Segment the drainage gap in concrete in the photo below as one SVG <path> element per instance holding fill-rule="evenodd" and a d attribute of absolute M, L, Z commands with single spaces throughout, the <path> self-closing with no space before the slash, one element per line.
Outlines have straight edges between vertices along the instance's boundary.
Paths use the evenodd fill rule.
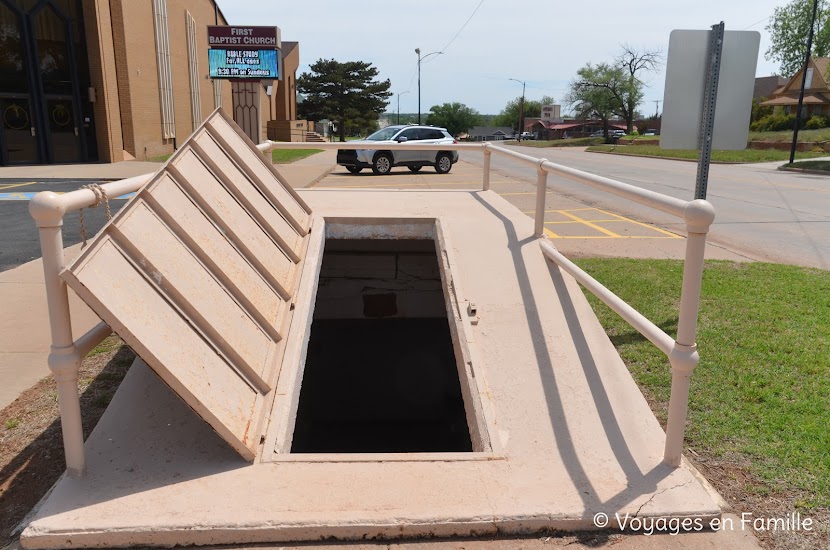
<path fill-rule="evenodd" d="M 326 243 L 293 437 L 291 453 L 369 453 L 472 452 L 472 447 L 449 326 L 434 240 L 344 240 L 328 239 Z"/>

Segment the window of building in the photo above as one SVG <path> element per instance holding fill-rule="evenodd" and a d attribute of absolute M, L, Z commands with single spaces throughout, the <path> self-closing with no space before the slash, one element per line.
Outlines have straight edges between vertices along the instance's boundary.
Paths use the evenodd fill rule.
<path fill-rule="evenodd" d="M 812 83 L 814 70 L 812 67 L 807 69 L 805 85 L 805 89 L 808 89 L 812 87 Z"/>

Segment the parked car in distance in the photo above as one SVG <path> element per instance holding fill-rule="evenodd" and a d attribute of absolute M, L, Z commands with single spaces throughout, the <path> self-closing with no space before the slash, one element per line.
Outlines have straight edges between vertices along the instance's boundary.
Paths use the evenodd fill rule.
<path fill-rule="evenodd" d="M 618 138 L 623 137 L 627 134 L 624 130 L 616 129 L 611 131 L 609 133 L 610 137 L 614 137 Z"/>
<path fill-rule="evenodd" d="M 531 132 L 522 132 L 521 135 L 521 139 L 524 140 L 531 140 L 535 139 L 535 135 Z"/>
<path fill-rule="evenodd" d="M 656 136 L 656 130 L 650 129 L 648 130 L 646 130 L 643 135 L 646 136 Z"/>
<path fill-rule="evenodd" d="M 459 158 L 457 151 L 425 150 L 384 150 L 382 145 L 394 143 L 437 144 L 454 144 L 458 142 L 443 128 L 413 125 L 394 125 L 382 129 L 361 140 L 352 141 L 351 143 L 366 144 L 372 148 L 353 150 L 339 149 L 337 153 L 337 164 L 344 166 L 350 173 L 357 174 L 364 168 L 371 168 L 375 174 L 388 174 L 394 166 L 407 166 L 410 171 L 417 172 L 425 166 L 433 166 L 439 174 L 448 173 Z"/>

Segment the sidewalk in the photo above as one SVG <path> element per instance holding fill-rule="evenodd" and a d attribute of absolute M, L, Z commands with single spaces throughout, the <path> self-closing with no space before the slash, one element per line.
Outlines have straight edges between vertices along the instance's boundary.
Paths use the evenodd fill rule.
<path fill-rule="evenodd" d="M 50 373 L 47 362 L 51 343 L 42 261 L 38 259 L 0 274 L 0 302 L 3 306 L 3 313 L 0 317 L 0 410 L 12 402 L 22 393 Z M 73 335 L 76 339 L 99 322 L 98 318 L 70 289 L 69 293 Z M 80 253 L 80 244 L 65 249 L 67 264 Z"/>

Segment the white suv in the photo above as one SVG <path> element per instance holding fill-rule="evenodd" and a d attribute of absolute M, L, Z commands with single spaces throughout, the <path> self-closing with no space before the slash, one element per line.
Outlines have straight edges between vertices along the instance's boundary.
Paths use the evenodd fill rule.
<path fill-rule="evenodd" d="M 344 166 L 350 173 L 357 174 L 364 168 L 371 168 L 375 174 L 388 174 L 394 166 L 407 166 L 410 171 L 417 172 L 424 166 L 433 166 L 439 174 L 448 173 L 459 158 L 457 151 L 423 150 L 382 150 L 383 143 L 451 144 L 457 143 L 445 129 L 429 126 L 397 125 L 384 128 L 369 136 L 364 140 L 354 141 L 350 143 L 371 144 L 373 149 L 346 150 L 341 148 L 337 154 L 337 164 Z"/>

